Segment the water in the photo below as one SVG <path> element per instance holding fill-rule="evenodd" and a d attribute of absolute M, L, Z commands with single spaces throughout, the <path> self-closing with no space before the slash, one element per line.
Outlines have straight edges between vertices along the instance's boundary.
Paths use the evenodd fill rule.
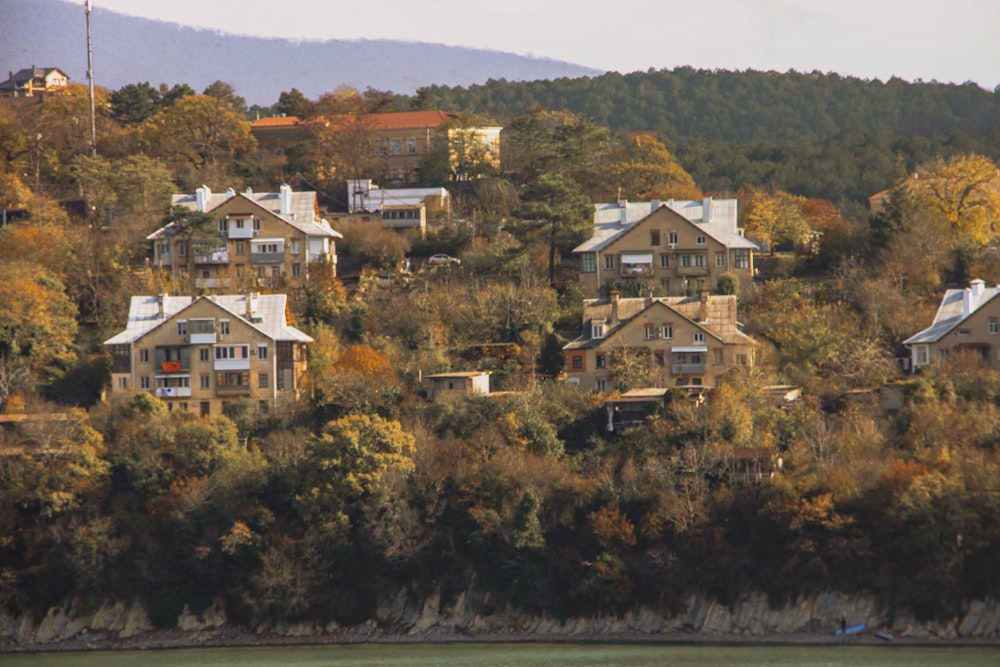
<path fill-rule="evenodd" d="M 518 644 L 433 644 L 345 645 L 228 648 L 98 652 L 67 652 L 36 654 L 0 654 L 0 664 L 4 667 L 134 667 L 273 667 L 578 667 L 582 666 L 619 667 L 779 667 L 785 665 L 799 667 L 923 667 L 1000 665 L 1000 647 L 970 647 L 950 648 L 889 645 L 862 646 L 739 646 L 608 644 Z"/>

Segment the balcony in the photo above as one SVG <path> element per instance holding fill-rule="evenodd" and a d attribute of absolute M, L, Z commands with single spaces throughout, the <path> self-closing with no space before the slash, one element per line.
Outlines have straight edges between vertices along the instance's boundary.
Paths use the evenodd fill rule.
<path fill-rule="evenodd" d="M 190 387 L 157 387 L 155 390 L 155 396 L 162 398 L 190 398 L 192 395 L 192 391 Z"/>
<path fill-rule="evenodd" d="M 251 264 L 274 264 L 284 262 L 284 253 L 282 252 L 269 253 L 261 252 L 255 252 L 251 254 Z"/>
<path fill-rule="evenodd" d="M 159 361 L 158 363 L 159 369 L 162 374 L 190 374 L 190 367 L 189 363 L 178 361 Z"/>
<path fill-rule="evenodd" d="M 671 373 L 674 375 L 699 374 L 704 374 L 706 371 L 706 363 L 676 363 L 671 365 Z"/>
<path fill-rule="evenodd" d="M 620 272 L 621 277 L 628 278 L 633 278 L 652 277 L 654 274 L 654 270 L 651 264 L 649 265 L 627 265 L 623 264 L 621 267 Z"/>
<path fill-rule="evenodd" d="M 214 363 L 213 369 L 218 372 L 237 371 L 248 371 L 250 368 L 250 359 L 216 359 Z"/>
<path fill-rule="evenodd" d="M 250 385 L 232 385 L 230 386 L 217 386 L 215 392 L 216 396 L 224 397 L 243 396 L 250 396 Z"/>
<path fill-rule="evenodd" d="M 681 266 L 677 268 L 677 275 L 682 276 L 705 276 L 709 275 L 709 266 Z"/>
<path fill-rule="evenodd" d="M 195 284 L 197 288 L 224 288 L 228 286 L 230 280 L 223 278 L 195 278 Z"/>
<path fill-rule="evenodd" d="M 197 250 L 193 260 L 196 265 L 217 265 L 228 264 L 230 260 L 228 250 L 224 247 L 218 248 L 201 248 Z"/>

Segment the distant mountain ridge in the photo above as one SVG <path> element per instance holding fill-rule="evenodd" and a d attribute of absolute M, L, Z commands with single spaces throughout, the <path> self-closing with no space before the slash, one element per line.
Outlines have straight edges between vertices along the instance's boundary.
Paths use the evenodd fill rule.
<path fill-rule="evenodd" d="M 217 79 L 228 83 L 250 104 L 270 105 L 277 101 L 280 92 L 296 88 L 311 100 L 344 84 L 363 90 L 369 87 L 409 95 L 425 85 L 466 86 L 494 79 L 531 80 L 592 76 L 603 72 L 569 63 L 499 52 L 433 44 L 387 40 L 347 40 L 299 41 L 241 36 L 123 15 L 94 7 L 91 16 L 96 84 L 114 90 L 130 83 L 148 82 L 154 85 L 186 83 L 199 92 Z M 58 0 L 0 0 L 0 26 L 4 26 L 0 47 L 0 76 L 29 66 L 60 67 L 75 83 L 87 83 L 86 23 L 83 3 Z"/>

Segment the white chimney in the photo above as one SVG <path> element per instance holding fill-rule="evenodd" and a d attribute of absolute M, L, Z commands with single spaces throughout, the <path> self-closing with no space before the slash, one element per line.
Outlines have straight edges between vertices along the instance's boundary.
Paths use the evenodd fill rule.
<path fill-rule="evenodd" d="M 712 204 L 712 196 L 708 196 L 703 199 L 703 205 L 702 222 L 706 223 L 710 222 L 711 218 Z"/>
<path fill-rule="evenodd" d="M 208 209 L 208 205 L 211 195 L 211 190 L 205 185 L 200 186 L 202 187 L 196 189 L 196 201 L 197 211 L 202 212 L 206 212 Z"/>
<path fill-rule="evenodd" d="M 627 211 L 627 207 L 628 203 L 626 199 L 619 198 L 618 204 L 619 212 L 619 226 L 625 226 L 628 220 Z"/>
<path fill-rule="evenodd" d="M 650 210 L 651 212 L 655 212 L 661 205 L 661 201 L 657 198 L 651 200 L 650 205 Z"/>
<path fill-rule="evenodd" d="M 279 189 L 280 209 L 280 214 L 287 217 L 291 212 L 291 208 L 292 190 L 290 186 L 286 184 L 282 184 Z"/>
<path fill-rule="evenodd" d="M 963 290 L 963 308 L 962 313 L 963 317 L 968 316 L 972 311 L 972 301 L 973 297 L 972 292 L 972 287 Z"/>
<path fill-rule="evenodd" d="M 226 198 L 227 200 L 232 199 L 235 195 L 235 190 L 231 187 L 226 189 Z"/>
<path fill-rule="evenodd" d="M 168 297 L 168 293 L 160 293 L 157 298 L 158 312 L 158 318 L 164 318 L 166 313 Z"/>

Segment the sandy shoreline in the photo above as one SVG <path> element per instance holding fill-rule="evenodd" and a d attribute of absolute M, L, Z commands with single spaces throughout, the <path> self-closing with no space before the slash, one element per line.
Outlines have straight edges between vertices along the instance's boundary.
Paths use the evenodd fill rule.
<path fill-rule="evenodd" d="M 457 633 L 412 635 L 370 630 L 346 630 L 340 633 L 295 637 L 254 633 L 242 628 L 222 628 L 215 630 L 194 632 L 175 630 L 152 631 L 126 639 L 96 633 L 54 643 L 21 645 L 6 638 L 0 641 L 0 654 L 87 651 L 166 650 L 173 649 L 327 645 L 377 643 L 385 644 L 520 643 L 668 644 L 774 646 L 860 646 L 1000 647 L 1000 638 L 946 638 L 906 636 L 883 639 L 870 632 L 842 637 L 831 634 L 811 633 L 756 635 L 689 633 L 681 632 L 650 634 L 568 636 L 564 635 L 502 634 L 474 635 Z"/>

